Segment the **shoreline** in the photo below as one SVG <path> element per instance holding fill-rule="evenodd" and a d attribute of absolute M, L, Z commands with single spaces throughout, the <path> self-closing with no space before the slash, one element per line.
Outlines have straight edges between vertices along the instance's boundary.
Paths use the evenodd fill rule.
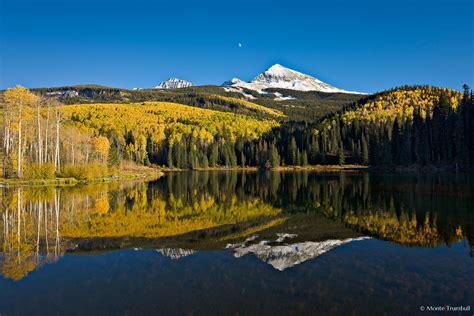
<path fill-rule="evenodd" d="M 248 166 L 242 167 L 238 166 L 234 167 L 215 167 L 201 168 L 189 169 L 167 168 L 160 168 L 159 170 L 166 173 L 169 172 L 176 172 L 199 171 L 241 171 L 245 172 L 268 171 L 348 171 L 369 170 L 370 167 L 362 165 L 355 165 L 349 164 L 347 165 L 317 165 L 295 166 L 280 166 L 276 168 L 266 169 L 262 169 L 258 167 L 254 166 Z"/>
<path fill-rule="evenodd" d="M 35 179 L 10 179 L 0 178 L 0 188 L 5 187 L 40 186 L 73 186 L 82 184 L 105 183 L 117 181 L 142 180 L 154 180 L 163 176 L 167 173 L 175 172 L 204 171 L 220 171 L 224 172 L 228 171 L 251 172 L 265 171 L 274 172 L 303 172 L 307 171 L 318 172 L 352 172 L 367 171 L 377 173 L 431 173 L 456 172 L 473 172 L 473 169 L 464 167 L 457 168 L 454 166 L 419 166 L 415 165 L 409 166 L 399 166 L 375 167 L 360 165 L 346 164 L 348 165 L 317 165 L 295 166 L 280 166 L 276 168 L 266 169 L 261 169 L 255 166 L 245 166 L 227 167 L 221 166 L 202 168 L 189 169 L 167 168 L 160 167 L 152 168 L 145 167 L 145 169 L 135 170 L 124 170 L 118 174 L 110 177 L 81 180 L 73 178 Z"/>
<path fill-rule="evenodd" d="M 0 188 L 25 187 L 38 187 L 47 186 L 64 187 L 84 184 L 107 183 L 118 181 L 145 180 L 147 179 L 152 180 L 162 177 L 164 174 L 160 169 L 150 169 L 152 170 L 147 170 L 143 172 L 138 172 L 124 171 L 114 176 L 102 178 L 95 178 L 83 180 L 79 180 L 75 178 L 65 178 L 43 179 L 8 179 L 0 178 Z"/>

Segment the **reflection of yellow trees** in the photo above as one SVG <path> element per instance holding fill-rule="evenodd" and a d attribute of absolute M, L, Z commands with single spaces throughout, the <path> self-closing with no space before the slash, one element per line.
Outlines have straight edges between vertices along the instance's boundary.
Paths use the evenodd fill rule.
<path fill-rule="evenodd" d="M 260 217 L 274 216 L 280 213 L 279 209 L 274 208 L 258 199 L 254 199 L 247 201 L 232 201 L 230 207 L 214 203 L 213 198 L 205 199 L 190 205 L 186 204 L 179 198 L 170 197 L 170 203 L 158 198 L 153 199 L 149 204 L 139 196 L 131 210 L 127 209 L 122 205 L 116 209 L 107 213 L 78 212 L 74 222 L 62 223 L 61 230 L 63 237 L 70 238 L 115 237 L 127 236 L 153 238 L 178 235 L 193 231 L 215 227 L 227 224 L 233 224 L 248 221 Z M 137 195 L 137 191 L 130 194 Z"/>
<path fill-rule="evenodd" d="M 423 223 L 418 223 L 415 213 L 411 216 L 403 212 L 399 219 L 394 212 L 380 212 L 364 214 L 356 214 L 352 211 L 343 215 L 343 221 L 348 224 L 370 234 L 386 240 L 394 241 L 401 244 L 408 245 L 413 245 L 434 246 L 439 244 L 443 241 L 435 223 L 430 222 L 429 213 L 425 213 L 425 219 Z M 462 231 L 460 227 L 456 230 L 457 238 L 462 237 Z"/>
<path fill-rule="evenodd" d="M 109 201 L 107 196 L 103 196 L 95 201 L 95 208 L 96 212 L 100 214 L 104 214 L 108 212 L 109 210 Z"/>
<path fill-rule="evenodd" d="M 379 193 L 370 189 L 368 176 L 361 178 L 345 179 L 341 176 L 338 181 L 328 181 L 315 184 L 310 187 L 314 194 L 311 206 L 332 220 L 339 221 L 368 235 L 406 245 L 431 246 L 454 243 L 466 237 L 465 227 L 458 223 L 446 222 L 439 218 L 437 211 L 425 212 L 421 209 L 417 209 L 411 206 L 416 204 L 408 199 L 408 203 L 396 203 L 393 197 L 387 198 L 388 192 Z M 416 191 L 417 187 L 412 189 Z"/>
<path fill-rule="evenodd" d="M 13 236 L 8 236 L 4 242 L 3 255 L 1 267 L 1 272 L 4 277 L 17 281 L 21 279 L 27 275 L 27 274 L 35 269 L 38 263 L 34 256 L 33 245 L 23 241 L 18 242 L 17 238 Z"/>
<path fill-rule="evenodd" d="M 232 240 L 247 236 L 263 231 L 272 227 L 277 226 L 284 223 L 285 222 L 287 218 L 282 217 L 280 218 L 273 219 L 260 225 L 253 227 L 250 228 L 237 233 L 231 234 L 224 237 L 220 238 L 221 241 Z"/>
<path fill-rule="evenodd" d="M 1 225 L 2 229 L 1 242 L 0 270 L 5 277 L 15 280 L 21 279 L 38 266 L 44 258 L 48 260 L 57 258 L 61 255 L 61 251 L 59 228 L 59 219 L 60 191 L 52 188 L 28 189 L 22 189 L 18 188 L 13 190 L 3 190 L 0 196 L 0 203 L 2 210 L 0 214 L 2 218 Z"/>
<path fill-rule="evenodd" d="M 31 189 L 22 189 L 20 196 L 10 190 L 1 191 L 9 194 L 2 199 L 2 205 L 7 205 L 9 219 L 3 230 L 7 229 L 8 233 L 3 235 L 4 244 L 13 237 L 17 237 L 17 227 L 21 227 L 21 242 L 31 247 L 32 252 L 21 251 L 23 267 L 25 270 L 31 254 L 37 257 L 44 253 L 60 253 L 60 242 L 72 238 L 133 237 L 155 238 L 178 235 L 198 230 L 213 228 L 228 224 L 239 224 L 265 217 L 265 222 L 280 214 L 282 210 L 275 208 L 255 197 L 244 200 L 238 199 L 233 190 L 212 194 L 195 190 L 189 190 L 164 193 L 150 188 L 147 183 L 134 183 L 124 184 L 110 183 L 57 189 L 53 188 Z M 17 254 L 13 244 L 2 249 L 4 256 L 3 264 L 9 270 L 14 266 L 20 268 L 20 263 L 8 265 L 8 258 Z M 15 211 L 19 208 L 19 217 Z M 22 198 L 18 204 L 18 197 Z"/>

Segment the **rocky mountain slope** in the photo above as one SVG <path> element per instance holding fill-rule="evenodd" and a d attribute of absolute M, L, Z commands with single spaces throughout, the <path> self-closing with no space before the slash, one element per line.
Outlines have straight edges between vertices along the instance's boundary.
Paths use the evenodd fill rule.
<path fill-rule="evenodd" d="M 166 79 L 168 80 L 161 82 L 157 87 L 156 85 L 155 89 L 172 89 L 183 88 L 193 86 L 193 83 L 192 83 L 188 81 L 171 77 L 173 78 Z"/>

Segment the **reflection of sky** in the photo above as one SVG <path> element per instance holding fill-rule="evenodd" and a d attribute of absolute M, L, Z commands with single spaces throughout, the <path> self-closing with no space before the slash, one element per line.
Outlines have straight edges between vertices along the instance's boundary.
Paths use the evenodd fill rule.
<path fill-rule="evenodd" d="M 277 271 L 251 254 L 236 260 L 231 251 L 201 251 L 178 260 L 173 260 L 158 253 L 154 250 L 124 250 L 92 255 L 65 255 L 58 263 L 46 265 L 18 283 L 0 278 L 0 310 L 7 315 L 20 311 L 26 314 L 40 313 L 45 314 L 104 313 L 121 314 L 125 311 L 131 314 L 182 314 L 193 313 L 253 314 L 318 313 L 325 311 L 340 314 L 348 314 L 353 311 L 359 314 L 369 314 L 387 312 L 391 314 L 410 313 L 422 304 L 439 304 L 448 300 L 450 304 L 468 304 L 474 286 L 472 258 L 466 256 L 465 243 L 456 243 L 450 248 L 443 246 L 432 248 L 405 247 L 392 243 L 371 239 L 340 246 L 315 259 L 308 261 L 282 272 Z"/>

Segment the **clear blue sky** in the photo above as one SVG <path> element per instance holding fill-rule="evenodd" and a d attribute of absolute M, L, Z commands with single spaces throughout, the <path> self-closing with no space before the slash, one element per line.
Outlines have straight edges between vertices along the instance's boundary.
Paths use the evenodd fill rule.
<path fill-rule="evenodd" d="M 272 64 L 278 63 L 315 76 L 324 81 L 344 89 L 372 92 L 404 84 L 429 84 L 460 89 L 463 83 L 473 84 L 474 52 L 473 45 L 474 9 L 472 0 L 325 1 L 281 0 L 148 1 L 140 0 L 0 0 L 0 89 L 20 84 L 29 87 L 41 87 L 93 83 L 126 88 L 154 86 L 172 75 L 199 84 L 219 84 L 233 77 L 249 80 Z"/>

